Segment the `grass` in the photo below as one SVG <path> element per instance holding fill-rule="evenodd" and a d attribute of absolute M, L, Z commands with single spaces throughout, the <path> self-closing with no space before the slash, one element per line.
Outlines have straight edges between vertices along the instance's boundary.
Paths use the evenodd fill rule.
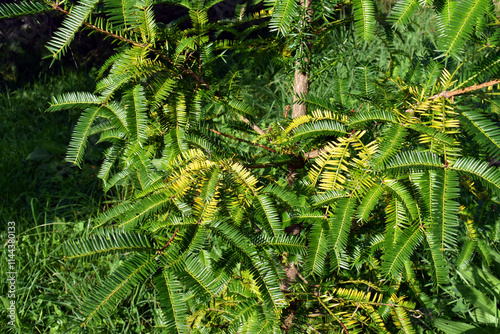
<path fill-rule="evenodd" d="M 99 158 L 97 152 L 90 152 L 88 162 L 81 170 L 64 162 L 66 147 L 73 127 L 78 116 L 77 112 L 47 114 L 45 111 L 52 95 L 56 95 L 66 91 L 91 89 L 92 80 L 90 76 L 69 72 L 60 77 L 54 78 L 41 77 L 33 83 L 14 91 L 7 91 L 0 95 L 0 108 L 2 112 L 2 121 L 0 125 L 0 132 L 3 138 L 0 147 L 2 179 L 0 177 L 0 188 L 2 192 L 0 199 L 0 225 L 10 221 L 26 222 L 34 218 L 32 211 L 43 207 L 49 209 L 54 216 L 66 215 L 70 212 L 79 213 L 89 213 L 90 208 L 81 197 L 98 197 L 98 178 L 92 178 L 96 168 L 91 163 Z"/>
<path fill-rule="evenodd" d="M 81 331 L 80 325 L 83 319 L 78 309 L 85 295 L 97 284 L 103 281 L 119 262 L 119 258 L 105 257 L 95 261 L 66 263 L 61 260 L 61 246 L 65 240 L 76 238 L 88 234 L 90 230 L 89 220 L 113 197 L 101 192 L 99 181 L 96 176 L 100 153 L 97 147 L 90 150 L 81 169 L 66 162 L 64 158 L 72 130 L 78 118 L 78 112 L 45 113 L 50 97 L 68 91 L 93 90 L 93 77 L 85 72 L 63 72 L 61 76 L 49 78 L 41 76 L 28 85 L 16 90 L 7 90 L 0 94 L 0 107 L 2 118 L 0 125 L 1 140 L 0 145 L 0 191 L 0 241 L 0 269 L 4 283 L 6 279 L 8 252 L 7 242 L 8 238 L 7 222 L 15 222 L 15 268 L 17 272 L 15 290 L 16 321 L 14 328 L 8 324 L 7 309 L 11 300 L 8 296 L 8 284 L 0 284 L 0 333 L 75 333 Z M 138 286 L 132 295 L 114 311 L 85 331 L 99 333 L 140 333 L 152 326 L 152 294 L 149 286 Z"/>

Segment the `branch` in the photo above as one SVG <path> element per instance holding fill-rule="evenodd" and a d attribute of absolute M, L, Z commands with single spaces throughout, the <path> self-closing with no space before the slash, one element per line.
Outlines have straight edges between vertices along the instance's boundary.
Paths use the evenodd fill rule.
<path fill-rule="evenodd" d="M 475 85 L 465 88 L 452 91 L 445 91 L 438 94 L 434 95 L 429 98 L 431 100 L 436 99 L 442 96 L 446 99 L 450 98 L 454 96 L 460 95 L 477 90 L 495 85 L 500 83 L 500 79 L 496 79 L 488 82 L 477 85 Z"/>
<path fill-rule="evenodd" d="M 438 94 L 432 96 L 427 99 L 432 100 L 436 99 L 440 97 L 444 97 L 445 99 L 452 98 L 455 96 L 478 90 L 484 88 L 492 86 L 496 84 L 500 84 L 500 79 L 496 79 L 479 85 L 475 85 L 462 89 L 460 89 L 452 91 L 446 91 L 446 90 Z M 404 111 L 407 113 L 412 113 L 414 110 L 414 108 L 410 108 Z M 416 105 L 417 107 L 419 103 L 417 101 Z"/>
<path fill-rule="evenodd" d="M 238 138 L 225 134 L 213 129 L 211 129 L 209 130 L 219 135 L 242 142 L 255 146 L 257 146 L 274 153 L 276 154 L 277 153 L 276 150 L 260 144 L 251 142 L 250 141 L 239 138 Z"/>

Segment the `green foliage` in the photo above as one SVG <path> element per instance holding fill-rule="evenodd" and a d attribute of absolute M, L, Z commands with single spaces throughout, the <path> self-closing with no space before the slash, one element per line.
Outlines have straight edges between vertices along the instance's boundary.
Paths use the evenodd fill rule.
<path fill-rule="evenodd" d="M 55 33 L 53 37 L 47 46 L 47 47 L 52 54 L 54 58 L 60 58 L 61 55 L 64 55 L 66 50 L 73 39 L 75 34 L 91 13 L 93 8 L 97 4 L 99 0 L 84 0 L 71 8 L 70 13 L 65 19 L 62 25 Z"/>
<path fill-rule="evenodd" d="M 451 321 L 446 319 L 438 318 L 434 320 L 434 325 L 439 329 L 447 333 L 493 333 L 498 331 L 499 319 L 499 313 L 497 300 L 499 296 L 499 285 L 500 281 L 497 277 L 494 272 L 487 268 L 482 268 L 475 265 L 459 268 L 458 273 L 460 279 L 454 282 L 452 286 L 454 291 L 457 295 L 457 303 L 453 310 L 465 315 L 468 310 L 468 322 Z M 494 269 L 498 268 L 498 262 L 494 262 Z M 497 259 L 499 252 L 493 251 Z"/>
<path fill-rule="evenodd" d="M 82 24 L 120 43 L 115 54 L 103 65 L 94 93 L 67 93 L 54 98 L 49 110 L 83 109 L 68 148 L 67 161 L 82 166 L 93 137 L 106 149 L 98 176 L 105 190 L 117 189 L 127 194 L 125 200 L 101 212 L 94 221 L 92 236 L 64 243 L 65 260 L 114 255 L 124 260 L 82 302 L 83 326 L 96 326 L 139 285 L 153 283 L 159 307 L 154 324 L 165 331 L 183 333 L 340 331 L 385 333 L 390 332 L 415 333 L 421 314 L 416 305 L 430 306 L 429 294 L 437 295 L 453 282 L 453 268 L 470 263 L 476 250 L 489 265 L 493 262 L 489 244 L 499 240 L 491 228 L 498 225 L 500 178 L 495 159 L 498 152 L 498 116 L 492 112 L 496 94 L 494 77 L 498 38 L 491 26 L 497 21 L 487 0 L 434 3 L 437 18 L 432 20 L 427 8 L 411 1 L 399 1 L 388 16 L 371 1 L 340 2 L 332 15 L 326 15 L 332 3 L 326 1 L 308 8 L 293 1 L 267 1 L 263 12 L 256 13 L 248 3 L 249 16 L 243 20 L 242 6 L 234 19 L 209 20 L 210 11 L 219 1 L 173 1 L 185 9 L 185 16 L 167 23 L 156 20 L 153 2 L 113 1 L 81 1 L 73 5 L 67 16 L 49 44 L 54 59 L 62 55 Z M 311 94 L 296 97 L 310 109 L 308 114 L 288 120 L 290 87 L 277 81 L 288 80 L 295 68 L 310 74 Z M 407 32 L 426 22 L 440 23 L 440 35 L 424 30 L 425 37 Z M 254 86 L 264 76 L 269 83 L 261 90 Z M 461 294 L 480 296 L 470 286 Z M 409 287 L 409 302 L 402 294 Z"/>
<path fill-rule="evenodd" d="M 11 3 L 3 4 L 0 10 L 0 18 L 10 18 L 18 16 L 23 16 L 29 14 L 36 14 L 46 12 L 50 10 L 44 3 L 31 1 L 24 1 L 20 3 Z"/>
<path fill-rule="evenodd" d="M 490 2 L 483 0 L 479 0 L 475 1 L 459 1 L 450 14 L 451 18 L 445 22 L 442 22 L 446 38 L 443 38 L 440 47 L 443 51 L 445 56 L 452 54 L 455 54 L 460 51 L 465 42 L 471 35 L 475 25 L 480 18 L 481 15 L 485 15 L 491 4 Z"/>
<path fill-rule="evenodd" d="M 368 41 L 372 40 L 374 36 L 375 32 L 375 8 L 374 4 L 372 0 L 358 0 L 354 2 L 353 9 L 354 13 L 354 17 L 356 25 L 356 34 L 358 38 Z"/>

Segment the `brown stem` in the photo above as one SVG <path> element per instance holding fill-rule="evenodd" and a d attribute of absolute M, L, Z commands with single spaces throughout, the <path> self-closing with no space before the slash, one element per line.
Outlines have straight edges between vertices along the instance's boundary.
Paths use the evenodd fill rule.
<path fill-rule="evenodd" d="M 439 97 L 443 97 L 446 99 L 450 98 L 454 98 L 454 96 L 460 95 L 477 90 L 488 87 L 498 84 L 500 84 L 500 79 L 496 79 L 488 82 L 477 85 L 475 85 L 465 88 L 452 91 L 446 91 L 446 90 L 438 94 L 429 97 L 429 100 L 433 100 L 439 98 Z M 407 113 L 412 113 L 414 110 L 414 108 L 410 108 L 404 111 Z M 417 102 L 415 106 L 416 107 L 419 103 Z"/>
<path fill-rule="evenodd" d="M 299 68 L 295 69 L 294 84 L 294 93 L 292 114 L 292 118 L 296 118 L 302 116 L 307 115 L 307 104 L 298 102 L 299 98 L 306 95 L 309 91 L 309 73 L 303 71 Z"/>
<path fill-rule="evenodd" d="M 168 241 L 163 248 L 158 251 L 159 255 L 161 255 L 163 251 L 167 248 L 174 239 L 175 238 L 178 231 L 178 229 L 176 229 L 174 233 L 170 239 Z"/>
<path fill-rule="evenodd" d="M 277 153 L 276 150 L 273 149 L 263 145 L 239 138 L 234 137 L 230 135 L 225 134 L 213 129 L 211 129 L 209 130 L 219 135 L 235 140 L 246 143 L 251 145 L 260 147 L 271 152 L 276 153 Z"/>
<path fill-rule="evenodd" d="M 301 68 L 299 60 L 295 63 L 297 67 L 295 71 L 294 80 L 294 94 L 293 101 L 292 118 L 296 118 L 307 114 L 307 104 L 298 102 L 299 98 L 303 97 L 309 93 L 309 88 L 310 74 L 308 69 Z M 312 17 L 313 13 L 312 0 L 299 0 L 300 5 L 304 10 L 304 15 L 300 23 L 302 29 L 308 29 L 311 24 Z M 312 48 L 312 42 L 305 42 L 310 51 Z M 309 58 L 304 58 L 305 63 L 309 63 Z"/>

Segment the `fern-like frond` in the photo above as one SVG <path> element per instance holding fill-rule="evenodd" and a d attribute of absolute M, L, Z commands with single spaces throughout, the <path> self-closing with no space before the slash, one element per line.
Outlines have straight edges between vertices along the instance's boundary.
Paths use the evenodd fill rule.
<path fill-rule="evenodd" d="M 104 0 L 106 12 L 109 16 L 110 21 L 115 29 L 121 29 L 125 31 L 134 29 L 138 24 L 138 20 L 136 12 L 139 10 L 135 6 L 137 2 L 136 0 Z"/>
<path fill-rule="evenodd" d="M 393 124 L 384 136 L 383 136 L 377 153 L 370 162 L 375 170 L 382 170 L 386 162 L 390 159 L 398 152 L 399 152 L 405 141 L 406 140 L 407 132 L 406 128 L 398 124 Z"/>
<path fill-rule="evenodd" d="M 386 188 L 392 195 L 396 197 L 405 205 L 406 209 L 410 214 L 411 220 L 415 220 L 419 218 L 419 208 L 417 203 L 409 191 L 402 183 L 396 180 L 392 180 L 388 179 L 383 181 Z"/>
<path fill-rule="evenodd" d="M 489 81 L 493 77 L 497 77 L 498 73 L 500 69 L 500 60 L 496 57 L 492 57 L 489 59 L 487 59 L 479 63 L 479 65 L 475 68 L 473 73 L 470 77 L 463 81 L 458 85 L 453 88 L 458 89 L 462 87 L 467 87 L 475 83 L 483 81 Z"/>
<path fill-rule="evenodd" d="M 150 253 L 154 251 L 152 240 L 147 236 L 142 234 L 123 232 L 112 230 L 103 230 L 101 231 L 97 231 L 91 236 L 74 241 L 73 240 L 65 242 L 63 247 L 64 251 L 64 259 L 73 259 L 85 257 L 89 257 L 91 258 L 111 253 L 138 252 L 143 252 Z"/>
<path fill-rule="evenodd" d="M 323 274 L 325 271 L 326 258 L 328 250 L 329 231 L 328 224 L 324 224 L 321 222 L 315 222 L 309 234 L 308 250 L 304 265 L 304 274 L 309 275 L 313 274 L 319 275 Z"/>
<path fill-rule="evenodd" d="M 437 249 L 442 251 L 449 250 L 455 250 L 457 245 L 457 239 L 458 217 L 459 205 L 456 201 L 459 195 L 459 182 L 457 173 L 452 170 L 445 169 L 438 171 L 430 171 L 430 173 L 436 173 L 436 176 L 431 178 L 431 185 L 432 189 L 431 200 L 431 208 L 432 227 L 430 232 L 434 237 L 433 241 L 437 242 Z"/>
<path fill-rule="evenodd" d="M 36 14 L 43 13 L 52 10 L 52 8 L 46 4 L 40 1 L 39 2 L 35 1 L 26 1 L 26 0 L 19 3 L 4 3 L 0 4 L 0 19 L 11 18 L 19 16 L 31 15 Z"/>
<path fill-rule="evenodd" d="M 120 182 L 124 181 L 125 180 L 130 176 L 131 172 L 132 172 L 130 168 L 126 167 L 124 169 L 110 177 L 105 183 L 104 186 L 104 191 L 108 191 Z"/>
<path fill-rule="evenodd" d="M 158 292 L 158 297 L 159 303 L 164 315 L 164 324 L 165 330 L 171 333 L 185 334 L 191 332 L 187 322 L 188 308 L 184 298 L 183 290 L 177 277 L 173 273 L 168 270 L 164 270 L 161 274 L 156 276 L 154 280 L 155 287 Z"/>
<path fill-rule="evenodd" d="M 231 169 L 234 173 L 238 181 L 242 186 L 246 187 L 250 190 L 254 190 L 257 183 L 257 180 L 254 175 L 252 175 L 250 171 L 248 171 L 245 167 L 238 163 L 234 163 L 231 165 Z"/>
<path fill-rule="evenodd" d="M 128 129 L 127 120 L 127 114 L 125 110 L 120 103 L 114 101 L 105 105 L 104 106 L 103 111 L 103 115 L 108 117 L 109 121 L 113 123 L 118 130 L 124 130 Z M 109 113 L 105 112 L 109 110 Z"/>
<path fill-rule="evenodd" d="M 395 307 L 391 308 L 391 314 L 396 327 L 400 329 L 399 333 L 410 334 L 415 334 L 415 331 L 412 325 L 410 318 L 406 309 L 411 307 L 404 307 L 404 303 L 401 307 Z M 396 296 L 392 296 L 390 300 L 396 302 L 402 299 L 396 297 Z"/>
<path fill-rule="evenodd" d="M 185 286 L 193 293 L 196 294 L 198 298 L 205 299 L 209 299 L 219 294 L 225 286 L 225 281 L 216 279 L 213 273 L 213 268 L 204 264 L 197 256 L 193 255 L 194 256 L 188 256 L 184 261 L 182 266 L 184 270 L 178 274 L 181 282 Z"/>
<path fill-rule="evenodd" d="M 419 3 L 418 0 L 401 0 L 397 1 L 388 18 L 389 22 L 393 22 L 393 26 L 405 28 L 408 23 L 412 20 L 415 13 L 419 7 Z"/>
<path fill-rule="evenodd" d="M 433 307 L 434 304 L 431 298 L 421 289 L 422 283 L 418 281 L 413 268 L 411 261 L 406 261 L 404 271 L 405 280 L 419 300 L 427 307 Z"/>
<path fill-rule="evenodd" d="M 265 247 L 263 246 L 278 250 L 277 251 L 281 252 L 285 252 L 294 254 L 305 255 L 307 248 L 305 244 L 306 240 L 299 236 L 281 234 L 275 237 L 264 236 L 260 236 L 258 246 Z"/>
<path fill-rule="evenodd" d="M 335 332 L 364 333 L 385 333 L 389 332 L 386 326 L 388 319 L 389 312 L 394 313 L 397 309 L 405 313 L 400 313 L 401 319 L 393 319 L 394 325 L 399 328 L 402 320 L 408 326 L 407 329 L 412 328 L 406 310 L 414 309 L 414 305 L 408 302 L 404 301 L 404 297 L 399 298 L 394 295 L 387 300 L 382 293 L 370 291 L 363 291 L 353 288 L 346 288 L 340 287 L 332 290 L 321 296 L 319 300 L 321 306 L 328 312 L 326 319 L 335 330 Z M 380 290 L 372 284 L 368 284 L 368 286 Z"/>
<path fill-rule="evenodd" d="M 389 162 L 386 167 L 386 172 L 397 173 L 407 173 L 411 171 L 417 172 L 422 170 L 435 169 L 443 168 L 444 164 L 440 160 L 439 156 L 435 154 L 428 152 L 421 152 L 411 151 L 409 152 L 403 152 L 398 154 L 393 158 Z"/>
<path fill-rule="evenodd" d="M 465 268 L 469 265 L 473 258 L 477 245 L 477 241 L 468 239 L 465 242 L 462 246 L 457 258 L 456 262 L 457 268 Z"/>
<path fill-rule="evenodd" d="M 437 236 L 432 233 L 425 233 L 426 240 L 429 248 L 429 255 L 430 261 L 429 266 L 430 270 L 430 274 L 435 290 L 438 286 L 442 286 L 448 283 L 449 271 L 449 267 L 447 262 L 445 258 L 443 249 L 440 249 L 440 241 Z"/>
<path fill-rule="evenodd" d="M 498 123 L 493 122 L 480 112 L 481 111 L 471 111 L 463 112 L 462 114 L 469 122 L 462 122 L 467 132 L 474 136 L 475 141 L 488 153 L 494 157 L 500 156 L 500 127 Z"/>
<path fill-rule="evenodd" d="M 64 20 L 61 27 L 56 31 L 47 45 L 47 49 L 51 52 L 54 59 L 59 59 L 65 52 L 70 43 L 73 39 L 76 33 L 90 15 L 93 9 L 100 0 L 81 0 L 78 4 L 73 6 L 68 16 Z"/>
<path fill-rule="evenodd" d="M 328 204 L 341 198 L 342 198 L 350 196 L 344 191 L 340 190 L 330 190 L 323 193 L 319 193 L 311 197 L 311 205 L 314 207 L 323 206 Z"/>
<path fill-rule="evenodd" d="M 165 207 L 172 202 L 171 198 L 165 194 L 159 193 L 160 194 L 155 194 L 148 197 L 135 202 L 133 210 L 124 212 L 124 213 L 117 217 L 118 221 L 117 226 L 129 229 L 136 225 Z"/>
<path fill-rule="evenodd" d="M 416 123 L 414 124 L 408 124 L 407 127 L 413 130 L 421 133 L 420 139 L 420 143 L 428 143 L 433 141 L 437 141 L 441 144 L 451 145 L 456 145 L 454 138 L 450 135 L 430 127 L 420 124 Z"/>
<path fill-rule="evenodd" d="M 374 4 L 372 0 L 355 0 L 353 6 L 354 15 L 356 30 L 356 37 L 366 41 L 372 40 L 375 34 L 375 8 Z"/>
<path fill-rule="evenodd" d="M 223 238 L 249 260 L 254 265 L 257 280 L 260 284 L 260 291 L 266 296 L 267 296 L 272 308 L 277 312 L 284 305 L 284 296 L 278 284 L 279 280 L 270 268 L 273 267 L 264 259 L 260 259 L 256 256 L 257 252 L 256 246 L 236 228 L 222 221 L 210 222 L 210 226 L 213 232 Z"/>
<path fill-rule="evenodd" d="M 385 210 L 387 219 L 384 237 L 384 245 L 385 249 L 392 249 L 395 244 L 399 242 L 404 231 L 408 228 L 409 224 L 409 220 L 407 211 L 405 206 L 402 201 L 395 197 L 387 205 Z"/>
<path fill-rule="evenodd" d="M 344 126 L 340 123 L 330 120 L 322 120 L 314 122 L 306 123 L 297 127 L 293 132 L 293 134 L 290 140 L 297 141 L 305 137 L 310 138 L 318 136 L 334 136 L 338 137 L 340 136 L 344 136 L 346 133 Z"/>
<path fill-rule="evenodd" d="M 160 107 L 163 103 L 170 95 L 173 92 L 176 81 L 177 81 L 176 78 L 162 78 L 161 80 L 159 79 L 155 80 L 152 84 L 152 85 L 155 89 L 153 96 L 154 105 L 158 107 Z"/>
<path fill-rule="evenodd" d="M 346 137 L 339 137 L 337 142 L 329 143 L 325 148 L 326 150 L 316 159 L 315 164 L 309 173 L 309 178 L 311 182 L 311 185 L 316 185 L 319 179 L 321 179 L 320 185 L 320 189 L 327 190 L 333 190 L 342 189 L 347 179 L 345 174 L 350 170 L 347 165 L 347 161 L 351 154 L 350 144 L 354 137 L 344 138 Z"/>
<path fill-rule="evenodd" d="M 329 101 L 328 99 L 317 96 L 312 94 L 313 93 L 307 93 L 309 94 L 304 94 L 300 96 L 297 100 L 298 103 L 305 104 L 312 109 L 318 109 L 324 111 L 338 112 L 338 107 Z"/>
<path fill-rule="evenodd" d="M 441 40 L 440 47 L 445 56 L 453 55 L 460 51 L 465 42 L 471 35 L 474 29 L 477 19 L 484 14 L 489 4 L 489 0 L 466 0 L 458 2 L 452 14 L 448 24 L 444 32 L 444 35 Z"/>
<path fill-rule="evenodd" d="M 259 304 L 258 299 L 254 298 L 248 298 L 241 301 L 235 306 L 236 310 L 226 317 L 229 318 L 229 328 L 228 332 L 232 333 L 233 332 L 238 332 L 238 328 L 240 328 L 240 332 L 243 332 L 240 326 L 245 324 L 250 325 L 254 320 L 256 314 L 258 309 Z"/>
<path fill-rule="evenodd" d="M 392 246 L 394 247 L 385 249 L 382 265 L 382 273 L 397 280 L 399 279 L 405 262 L 408 260 L 422 240 L 422 232 L 419 226 L 415 226 L 404 231 L 403 235 L 399 238 L 397 243 Z"/>
<path fill-rule="evenodd" d="M 296 208 L 301 206 L 301 202 L 297 196 L 297 194 L 287 189 L 276 184 L 270 184 L 264 188 L 259 192 L 263 193 L 268 194 L 279 199 L 293 208 Z"/>
<path fill-rule="evenodd" d="M 117 145 L 115 144 L 110 148 L 105 151 L 104 155 L 105 157 L 103 163 L 102 163 L 97 176 L 99 178 L 106 182 L 111 174 L 112 169 L 114 165 L 118 158 L 121 148 Z"/>
<path fill-rule="evenodd" d="M 371 212 L 378 203 L 380 198 L 384 193 L 383 183 L 379 183 L 381 184 L 376 184 L 370 189 L 367 192 L 363 197 L 362 201 L 358 207 L 356 214 L 357 219 L 366 222 L 369 218 Z"/>
<path fill-rule="evenodd" d="M 139 9 L 139 20 L 140 24 L 139 29 L 141 34 L 142 42 L 146 44 L 150 44 L 154 45 L 157 37 L 157 32 L 158 28 L 154 17 L 154 13 L 153 9 L 151 5 Z"/>
<path fill-rule="evenodd" d="M 272 16 L 269 25 L 272 31 L 277 31 L 282 35 L 286 36 L 299 13 L 299 8 L 297 5 L 297 1 L 291 0 L 267 0 L 266 2 L 269 7 L 272 11 Z"/>
<path fill-rule="evenodd" d="M 96 86 L 96 92 L 99 92 L 103 98 L 103 100 L 109 100 L 117 90 L 127 83 L 130 82 L 134 75 L 133 73 L 125 73 L 121 74 L 112 74 L 98 82 Z"/>
<path fill-rule="evenodd" d="M 50 106 L 47 110 L 48 112 L 52 112 L 61 110 L 65 110 L 73 108 L 85 108 L 97 105 L 103 102 L 101 98 L 93 94 L 85 92 L 74 92 L 70 93 L 66 93 L 52 98 Z"/>
<path fill-rule="evenodd" d="M 493 191 L 494 194 L 500 195 L 500 170 L 489 166 L 488 162 L 483 162 L 474 158 L 459 158 L 454 164 L 451 168 L 459 172 L 467 175 L 477 180 L 481 183 L 487 188 Z"/>
<path fill-rule="evenodd" d="M 128 128 L 130 135 L 130 141 L 137 141 L 141 144 L 144 144 L 148 137 L 147 134 L 147 117 L 146 113 L 147 107 L 146 100 L 142 86 L 136 85 L 133 90 L 128 92 L 124 97 L 125 102 L 128 106 L 127 118 Z"/>
<path fill-rule="evenodd" d="M 356 127 L 360 126 L 368 122 L 386 122 L 399 124 L 397 117 L 393 114 L 389 112 L 385 111 L 380 111 L 376 110 L 378 111 L 373 111 L 359 112 L 349 119 L 349 128 L 352 129 Z"/>
<path fill-rule="evenodd" d="M 79 166 L 82 162 L 89 136 L 91 132 L 92 126 L 100 110 L 100 107 L 90 107 L 85 110 L 80 117 L 74 129 L 67 153 L 66 160 Z"/>
<path fill-rule="evenodd" d="M 221 170 L 218 168 L 214 167 L 210 172 L 209 170 L 208 179 L 208 180 L 203 187 L 200 196 L 203 200 L 207 202 L 211 200 L 215 195 L 218 188 L 221 177 Z"/>
<path fill-rule="evenodd" d="M 343 254 L 346 248 L 353 217 L 357 200 L 355 197 L 339 199 L 336 209 L 330 220 L 331 229 L 329 235 L 329 245 L 331 260 L 331 270 L 340 270 L 344 263 Z"/>
<path fill-rule="evenodd" d="M 105 279 L 105 281 L 88 297 L 83 302 L 82 310 L 86 318 L 83 324 L 85 326 L 97 316 L 106 316 L 111 309 L 115 308 L 118 302 L 123 298 L 136 286 L 156 271 L 156 261 L 154 257 L 148 254 L 134 254 L 114 271 L 115 272 Z"/>

